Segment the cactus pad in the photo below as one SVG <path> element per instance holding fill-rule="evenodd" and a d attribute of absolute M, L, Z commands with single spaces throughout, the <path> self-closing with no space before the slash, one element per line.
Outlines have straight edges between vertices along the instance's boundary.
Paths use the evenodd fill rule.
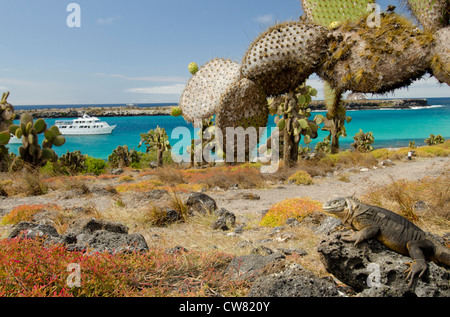
<path fill-rule="evenodd" d="M 276 25 L 268 30 L 256 39 L 245 55 L 242 64 L 242 73 L 244 77 L 249 79 L 261 86 L 267 95 L 276 95 L 286 93 L 293 90 L 307 79 L 314 71 L 326 51 L 326 40 L 325 29 L 321 27 L 313 25 L 304 20 L 302 21 L 288 22 Z"/>
<path fill-rule="evenodd" d="M 367 14 L 368 12 L 367 8 L 369 3 L 374 3 L 374 0 L 301 0 L 304 11 L 307 17 L 316 24 L 332 28 L 332 25 L 338 22 L 342 22 L 353 21 Z"/>
<path fill-rule="evenodd" d="M 179 105 L 186 120 L 192 122 L 196 120 L 201 120 L 214 115 L 218 107 L 223 96 L 232 84 L 240 80 L 240 65 L 229 60 L 219 59 L 214 59 L 202 67 L 190 80 L 181 96 Z"/>
<path fill-rule="evenodd" d="M 439 30 L 434 34 L 435 42 L 435 46 L 433 51 L 433 55 L 431 63 L 431 67 L 433 75 L 441 82 L 450 85 L 450 25 L 449 27 L 443 28 Z"/>
<path fill-rule="evenodd" d="M 257 133 L 260 127 L 266 127 L 269 115 L 266 96 L 263 90 L 253 82 L 247 79 L 243 79 L 232 85 L 223 98 L 216 117 L 216 127 L 220 128 L 223 134 L 223 151 L 226 152 L 227 142 L 232 142 L 231 146 L 234 146 L 235 154 L 237 153 L 237 142 L 227 137 L 226 132 L 226 128 L 237 128 L 241 127 L 245 129 L 252 127 L 256 128 Z M 246 148 L 245 154 L 248 155 L 250 149 Z"/>
<path fill-rule="evenodd" d="M 343 91 L 347 90 L 365 93 L 384 93 L 409 85 L 415 80 L 423 76 L 430 67 L 433 38 L 419 29 L 409 20 L 396 14 L 392 13 L 382 16 L 380 28 L 370 28 L 364 18 L 357 22 L 344 23 L 340 29 L 333 32 L 333 37 L 330 41 L 327 58 L 317 71 L 318 75 L 324 80 L 328 81 L 333 88 Z"/>
<path fill-rule="evenodd" d="M 449 25 L 449 16 L 450 4 L 448 0 L 409 0 L 408 3 L 410 8 L 412 12 L 420 22 L 424 29 L 433 32 L 441 28 Z"/>

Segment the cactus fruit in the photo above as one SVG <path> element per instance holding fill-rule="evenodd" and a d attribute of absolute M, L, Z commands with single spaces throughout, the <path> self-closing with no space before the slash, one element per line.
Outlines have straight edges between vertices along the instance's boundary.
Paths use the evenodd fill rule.
<path fill-rule="evenodd" d="M 435 41 L 435 46 L 433 50 L 433 56 L 431 62 L 431 67 L 433 75 L 441 82 L 450 85 L 450 26 L 438 30 L 434 35 Z"/>
<path fill-rule="evenodd" d="M 312 74 L 326 52 L 326 29 L 311 24 L 305 20 L 293 22 L 287 22 L 276 25 L 265 32 L 256 39 L 245 54 L 242 64 L 242 73 L 244 77 L 251 80 L 260 85 L 267 95 L 277 95 L 287 93 L 294 90 L 300 85 Z"/>
<path fill-rule="evenodd" d="M 182 116 L 182 112 L 181 108 L 177 107 L 173 107 L 172 109 L 171 116 L 176 117 Z"/>
<path fill-rule="evenodd" d="M 231 142 L 229 146 L 234 146 L 234 152 L 236 155 L 238 143 L 233 139 L 227 138 L 226 132 L 226 128 L 236 128 L 241 127 L 245 129 L 253 126 L 259 134 L 259 128 L 266 127 L 269 115 L 266 95 L 262 89 L 249 79 L 243 79 L 238 82 L 233 84 L 221 100 L 221 104 L 216 116 L 216 127 L 220 128 L 223 134 L 223 152 L 226 154 L 227 142 Z M 249 149 L 249 143 L 246 142 L 246 147 L 245 151 L 246 155 L 253 149 Z"/>
<path fill-rule="evenodd" d="M 65 144 L 65 139 L 61 134 L 59 130 L 55 125 L 47 129 L 47 125 L 43 119 L 39 119 L 34 122 L 32 116 L 25 112 L 21 117 L 19 125 L 11 125 L 9 128 L 9 132 L 18 138 L 22 138 L 22 145 L 19 149 L 20 158 L 23 162 L 28 163 L 35 167 L 43 166 L 48 161 L 57 161 L 57 156 L 53 149 L 52 151 L 52 146 L 61 146 Z M 38 143 L 38 134 L 44 134 L 45 138 L 42 144 L 42 148 Z"/>
<path fill-rule="evenodd" d="M 199 68 L 197 64 L 198 63 L 193 62 L 188 65 L 188 69 L 191 74 L 194 75 L 198 72 Z"/>
<path fill-rule="evenodd" d="M 215 114 L 224 95 L 231 86 L 240 79 L 240 65 L 229 60 L 219 59 L 214 59 L 202 67 L 190 80 L 181 96 L 179 106 L 182 110 L 183 116 L 187 121 L 192 122 L 210 117 Z"/>
<path fill-rule="evenodd" d="M 307 17 L 316 24 L 332 28 L 333 23 L 335 27 L 335 23 L 342 22 L 353 21 L 367 14 L 367 8 L 369 3 L 374 3 L 374 0 L 301 0 L 304 11 Z"/>
<path fill-rule="evenodd" d="M 445 27 L 449 25 L 449 18 L 450 2 L 447 0 L 408 0 L 407 2 L 412 12 L 419 21 L 426 31 L 434 32 L 441 28 Z"/>
<path fill-rule="evenodd" d="M 146 152 L 148 153 L 152 150 L 156 150 L 157 160 L 157 165 L 160 166 L 163 164 L 163 153 L 171 149 L 171 146 L 169 142 L 169 138 L 164 128 L 157 127 L 155 130 L 151 130 L 145 134 L 141 134 L 141 141 L 138 147 L 140 147 L 145 143 L 147 148 Z"/>
<path fill-rule="evenodd" d="M 433 45 L 433 38 L 419 29 L 407 19 L 396 14 L 392 13 L 382 16 L 380 28 L 370 28 L 365 19 L 354 22 L 345 23 L 337 30 L 331 32 L 328 55 L 325 61 L 317 70 L 317 74 L 324 80 L 329 82 L 333 88 L 343 91 L 349 91 L 365 93 L 386 93 L 411 84 L 413 80 L 420 78 L 429 70 L 431 61 L 431 53 Z"/>

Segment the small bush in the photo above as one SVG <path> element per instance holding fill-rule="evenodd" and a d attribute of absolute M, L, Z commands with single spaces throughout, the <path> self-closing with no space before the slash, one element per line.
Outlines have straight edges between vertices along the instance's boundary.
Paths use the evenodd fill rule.
<path fill-rule="evenodd" d="M 300 185 L 308 185 L 313 184 L 313 179 L 308 172 L 301 170 L 295 173 L 288 178 L 288 182 L 295 183 L 293 184 Z"/>
<path fill-rule="evenodd" d="M 310 214 L 316 212 L 320 212 L 322 209 L 322 204 L 319 202 L 306 197 L 307 198 L 297 198 L 285 200 L 272 206 L 262 219 L 260 223 L 261 226 L 271 227 L 275 227 L 280 226 L 285 224 L 287 219 L 294 218 L 300 221 L 305 217 Z"/>
<path fill-rule="evenodd" d="M 85 163 L 86 167 L 86 172 L 88 173 L 92 173 L 98 176 L 99 175 L 105 172 L 105 169 L 107 165 L 105 161 L 101 159 L 98 159 L 88 156 L 87 155 Z"/>
<path fill-rule="evenodd" d="M 2 218 L 1 225 L 15 225 L 23 221 L 33 221 L 33 216 L 37 214 L 46 210 L 61 210 L 57 205 L 53 205 L 49 204 L 45 205 L 40 204 L 38 205 L 29 205 L 25 204 L 15 208 Z"/>
<path fill-rule="evenodd" d="M 224 296 L 243 296 L 247 294 L 249 285 L 241 281 L 232 281 L 222 272 L 231 260 L 232 256 L 217 252 L 206 253 L 194 252 L 185 252 L 182 257 L 177 254 L 168 254 L 162 249 L 152 249 L 144 253 L 125 253 L 113 255 L 106 253 L 98 253 L 87 256 L 81 252 L 69 252 L 61 245 L 43 246 L 41 241 L 33 239 L 24 240 L 15 238 L 0 241 L 0 297 L 118 297 L 175 297 L 179 296 L 198 297 L 205 297 L 220 294 Z M 68 272 L 69 264 L 78 264 L 81 270 L 81 287 L 69 287 L 67 282 L 72 272 Z"/>

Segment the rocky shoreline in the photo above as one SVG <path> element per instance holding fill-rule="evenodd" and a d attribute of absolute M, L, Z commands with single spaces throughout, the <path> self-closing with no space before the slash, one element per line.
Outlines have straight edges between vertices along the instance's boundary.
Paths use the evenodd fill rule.
<path fill-rule="evenodd" d="M 15 112 L 18 118 L 23 113 L 28 112 L 35 118 L 75 118 L 80 117 L 85 114 L 98 117 L 121 117 L 144 116 L 170 116 L 173 106 L 155 107 L 124 107 L 93 107 L 71 108 L 62 109 L 58 108 L 23 110 L 16 110 Z M 344 101 L 346 105 L 347 110 L 356 110 L 391 109 L 408 109 L 412 107 L 425 107 L 429 106 L 427 99 L 388 99 L 384 100 L 362 100 L 352 101 L 348 100 Z M 317 111 L 326 110 L 326 106 L 324 101 L 313 101 L 310 105 L 311 109 Z"/>
<path fill-rule="evenodd" d="M 369 99 L 365 100 L 344 100 L 345 105 L 347 110 L 362 110 L 385 109 L 409 109 L 413 107 L 428 107 L 429 105 L 427 99 L 396 99 L 376 100 L 372 100 Z M 313 101 L 310 105 L 311 109 L 316 110 L 326 110 L 326 106 L 324 101 Z"/>

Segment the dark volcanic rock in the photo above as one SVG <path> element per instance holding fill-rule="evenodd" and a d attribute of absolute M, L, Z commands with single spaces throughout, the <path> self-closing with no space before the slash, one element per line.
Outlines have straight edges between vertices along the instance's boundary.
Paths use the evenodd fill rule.
<path fill-rule="evenodd" d="M 203 193 L 200 193 L 196 192 L 191 194 L 190 195 L 185 203 L 188 208 L 189 212 L 192 214 L 198 213 L 203 214 L 210 214 L 217 210 L 217 205 L 214 199 L 207 195 Z"/>
<path fill-rule="evenodd" d="M 428 262 L 428 269 L 421 279 L 416 279 L 410 288 L 403 272 L 409 267 L 405 264 L 412 261 L 412 259 L 392 251 L 376 240 L 370 240 L 362 243 L 356 248 L 353 243 L 347 243 L 340 240 L 341 233 L 338 232 L 331 235 L 325 240 L 320 243 L 318 250 L 322 261 L 328 271 L 341 281 L 351 287 L 362 296 L 385 297 L 402 297 L 406 296 L 429 297 L 446 297 L 450 296 L 450 271 L 432 262 Z"/>
<path fill-rule="evenodd" d="M 336 285 L 328 280 L 321 278 L 306 270 L 297 264 L 291 264 L 288 268 L 280 272 L 257 278 L 250 290 L 249 297 L 335 297 L 340 296 Z"/>

